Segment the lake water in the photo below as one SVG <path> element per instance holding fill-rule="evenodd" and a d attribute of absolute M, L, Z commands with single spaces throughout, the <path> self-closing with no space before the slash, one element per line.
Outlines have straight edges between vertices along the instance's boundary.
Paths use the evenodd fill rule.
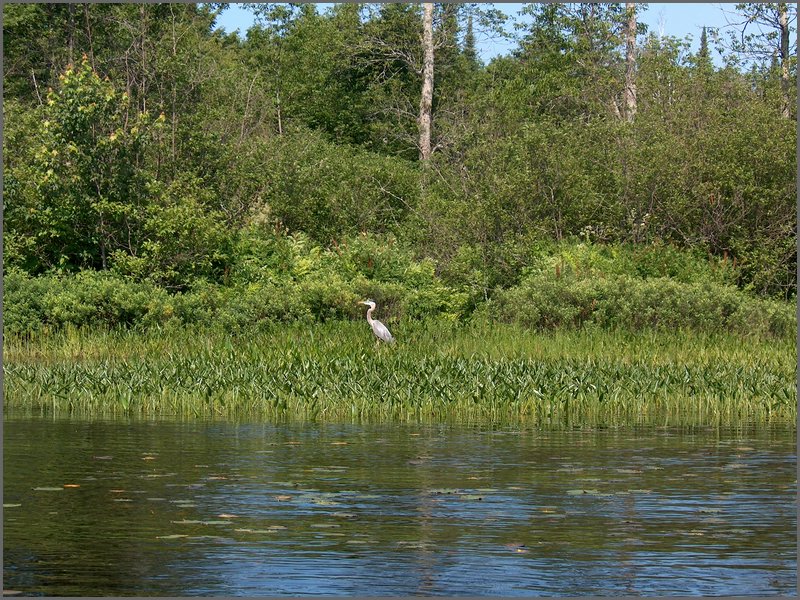
<path fill-rule="evenodd" d="M 794 431 L 645 430 L 548 432 L 481 428 L 350 425 L 311 425 L 34 418 L 4 415 L 4 588 L 28 595 L 263 595 L 563 595 L 768 595 L 796 593 L 796 435 Z"/>

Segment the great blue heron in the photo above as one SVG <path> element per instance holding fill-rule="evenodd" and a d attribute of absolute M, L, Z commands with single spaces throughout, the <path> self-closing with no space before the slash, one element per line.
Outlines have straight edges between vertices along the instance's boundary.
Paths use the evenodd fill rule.
<path fill-rule="evenodd" d="M 395 341 L 392 335 L 384 324 L 378 320 L 372 318 L 372 313 L 376 307 L 375 301 L 370 300 L 358 302 L 361 304 L 369 306 L 369 308 L 366 314 L 366 318 L 376 337 L 380 340 L 389 343 L 391 343 Z"/>

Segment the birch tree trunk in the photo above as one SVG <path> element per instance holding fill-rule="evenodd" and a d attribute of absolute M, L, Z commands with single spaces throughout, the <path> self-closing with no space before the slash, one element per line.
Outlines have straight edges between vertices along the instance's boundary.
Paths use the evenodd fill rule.
<path fill-rule="evenodd" d="M 778 3 L 780 34 L 781 79 L 782 101 L 782 108 L 781 113 L 783 118 L 790 118 L 790 112 L 789 89 L 790 84 L 789 69 L 789 38 L 788 11 L 786 3 Z"/>
<path fill-rule="evenodd" d="M 432 105 L 434 78 L 433 17 L 433 3 L 423 3 L 423 37 L 422 41 L 424 54 L 423 63 L 423 82 L 419 114 L 419 138 L 420 160 L 426 162 L 430 159 L 431 151 Z"/>
<path fill-rule="evenodd" d="M 627 121 L 633 122 L 637 109 L 637 93 L 635 80 L 636 52 L 636 30 L 637 26 L 636 11 L 636 4 L 632 2 L 626 2 L 627 19 L 626 34 L 626 64 L 625 87 L 624 98 L 625 96 L 625 116 Z"/>

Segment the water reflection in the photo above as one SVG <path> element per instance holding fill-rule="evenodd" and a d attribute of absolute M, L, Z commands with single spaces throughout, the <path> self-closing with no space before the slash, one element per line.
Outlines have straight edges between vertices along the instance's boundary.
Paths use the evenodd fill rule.
<path fill-rule="evenodd" d="M 793 431 L 724 432 L 714 431 L 592 431 L 554 432 L 340 425 L 285 425 L 29 419 L 6 416 L 4 426 L 4 587 L 35 595 L 290 595 L 313 594 L 370 595 L 674 595 L 792 594 L 796 588 L 795 435 Z"/>

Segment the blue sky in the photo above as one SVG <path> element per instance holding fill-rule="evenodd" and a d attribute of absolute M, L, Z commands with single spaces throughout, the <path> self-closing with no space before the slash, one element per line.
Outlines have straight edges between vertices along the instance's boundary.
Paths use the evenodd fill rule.
<path fill-rule="evenodd" d="M 646 10 L 640 14 L 640 21 L 648 25 L 649 31 L 681 38 L 689 35 L 693 38 L 691 50 L 695 52 L 699 44 L 700 33 L 703 26 L 722 27 L 726 25 L 726 10 L 729 14 L 734 8 L 734 4 L 706 3 L 649 3 Z M 253 23 L 253 15 L 239 5 L 231 3 L 229 8 L 218 18 L 218 26 L 230 32 L 238 29 L 242 36 Z M 479 50 L 483 59 L 488 62 L 495 55 L 507 53 L 514 44 L 488 41 L 479 41 Z M 518 3 L 495 3 L 495 7 L 512 16 L 523 6 Z M 320 10 L 326 5 L 321 5 Z"/>

